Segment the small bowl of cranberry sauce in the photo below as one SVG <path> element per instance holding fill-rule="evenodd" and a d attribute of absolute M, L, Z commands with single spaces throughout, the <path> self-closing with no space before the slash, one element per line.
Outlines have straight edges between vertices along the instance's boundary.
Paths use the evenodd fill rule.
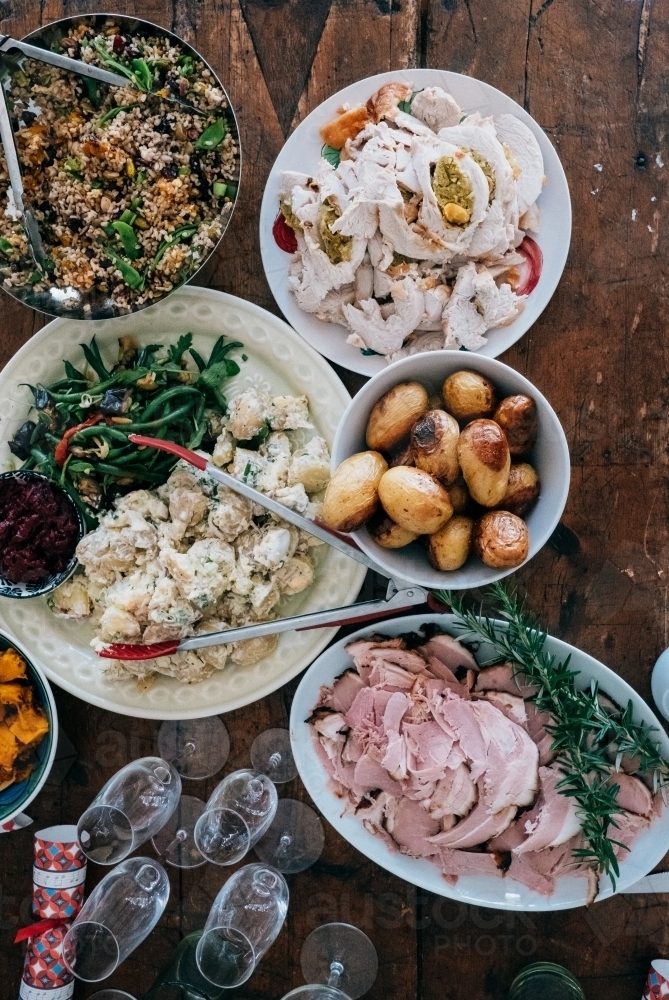
<path fill-rule="evenodd" d="M 27 598 L 44 595 L 54 590 L 73 573 L 77 565 L 76 548 L 86 530 L 81 511 L 67 491 L 36 471 L 18 471 L 0 474 L 0 596 L 15 598 Z"/>

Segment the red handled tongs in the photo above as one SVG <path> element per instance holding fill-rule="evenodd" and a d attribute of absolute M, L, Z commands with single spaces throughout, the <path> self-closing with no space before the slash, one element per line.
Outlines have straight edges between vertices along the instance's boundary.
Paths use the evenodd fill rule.
<path fill-rule="evenodd" d="M 338 626 L 390 617 L 428 601 L 428 592 L 416 585 L 400 589 L 390 580 L 386 599 L 379 601 L 370 601 L 335 609 L 284 618 L 252 625 L 199 634 L 182 639 L 150 644 L 110 643 L 98 650 L 101 657 L 127 660 L 143 660 L 225 643 L 292 631 L 301 631 L 328 626 Z M 131 433 L 128 439 L 137 445 L 156 448 L 173 454 L 197 468 L 210 478 L 263 507 L 287 522 L 310 533 L 354 560 L 382 575 L 387 575 L 345 535 L 334 532 L 320 523 L 309 520 L 218 468 L 201 455 L 169 441 Z"/>

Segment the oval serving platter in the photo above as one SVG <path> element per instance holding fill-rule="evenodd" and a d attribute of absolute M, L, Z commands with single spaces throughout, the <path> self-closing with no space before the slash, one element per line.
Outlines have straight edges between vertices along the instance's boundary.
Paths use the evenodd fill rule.
<path fill-rule="evenodd" d="M 258 306 L 222 292 L 186 285 L 163 301 L 142 312 L 115 319 L 84 323 L 59 318 L 47 325 L 19 350 L 0 374 L 0 469 L 5 470 L 16 463 L 6 444 L 28 413 L 32 395 L 22 383 L 51 382 L 60 377 L 64 358 L 76 363 L 81 357 L 79 344 L 95 335 L 104 358 L 115 359 L 120 335 L 133 334 L 140 344 L 174 342 L 180 334 L 192 331 L 195 349 L 207 357 L 219 335 L 243 342 L 243 348 L 231 352 L 242 372 L 226 384 L 224 391 L 230 400 L 250 386 L 261 386 L 273 394 L 307 395 L 316 432 L 332 446 L 336 428 L 351 397 L 331 367 L 285 323 Z M 188 719 L 226 712 L 258 700 L 280 687 L 306 667 L 337 633 L 333 628 L 283 635 L 274 654 L 249 668 L 230 664 L 201 683 L 188 685 L 158 674 L 150 685 L 138 685 L 134 680 L 112 681 L 103 676 L 100 660 L 89 646 L 94 633 L 90 624 L 54 618 L 44 598 L 22 601 L 0 598 L 0 626 L 14 634 L 52 681 L 88 703 L 122 714 L 155 719 Z M 318 552 L 315 583 L 305 592 L 282 603 L 281 614 L 315 611 L 353 603 L 362 585 L 366 569 L 325 545 Z"/>
<path fill-rule="evenodd" d="M 551 897 L 542 896 L 508 877 L 461 876 L 455 886 L 448 885 L 437 867 L 428 861 L 391 852 L 380 839 L 365 830 L 361 821 L 350 815 L 343 815 L 344 803 L 327 788 L 327 773 L 316 752 L 310 727 L 306 721 L 318 701 L 321 685 L 329 685 L 353 662 L 343 647 L 356 639 L 377 634 L 393 636 L 416 630 L 425 623 L 437 623 L 448 633 L 455 620 L 451 614 L 429 614 L 404 617 L 362 629 L 334 644 L 314 662 L 301 681 L 292 704 L 290 728 L 293 751 L 298 770 L 307 790 L 323 815 L 344 839 L 375 863 L 408 882 L 436 894 L 475 905 L 508 910 L 563 910 L 586 905 L 586 878 L 562 876 L 557 879 L 555 891 Z M 669 738 L 653 713 L 637 692 L 609 668 L 582 651 L 558 639 L 548 636 L 546 649 L 561 660 L 571 655 L 570 668 L 580 672 L 577 686 L 585 688 L 595 679 L 602 690 L 622 706 L 632 701 L 635 719 L 656 728 L 662 754 L 669 758 Z M 669 839 L 669 808 L 664 808 L 661 816 L 637 837 L 630 852 L 620 864 L 620 877 L 617 881 L 617 891 L 627 888 L 649 873 L 664 857 Z M 614 895 L 609 878 L 602 877 L 597 901 Z"/>

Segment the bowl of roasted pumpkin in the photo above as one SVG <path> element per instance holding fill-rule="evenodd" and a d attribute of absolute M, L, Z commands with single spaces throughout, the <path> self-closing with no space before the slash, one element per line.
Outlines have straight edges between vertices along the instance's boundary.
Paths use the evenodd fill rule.
<path fill-rule="evenodd" d="M 33 664 L 23 649 L 6 633 L 0 631 L 0 825 L 5 824 L 23 810 L 37 795 L 46 781 L 55 757 L 58 733 L 57 711 L 50 685 L 41 670 Z"/>
<path fill-rule="evenodd" d="M 569 493 L 570 467 L 568 445 L 558 417 L 544 396 L 522 375 L 497 360 L 465 352 L 445 351 L 414 355 L 399 361 L 373 377 L 351 401 L 341 420 L 332 449 L 332 474 L 324 500 L 323 517 L 330 529 L 354 535 L 356 544 L 391 578 L 434 589 L 467 589 L 486 585 L 505 577 L 532 558 L 545 544 L 560 520 Z"/>

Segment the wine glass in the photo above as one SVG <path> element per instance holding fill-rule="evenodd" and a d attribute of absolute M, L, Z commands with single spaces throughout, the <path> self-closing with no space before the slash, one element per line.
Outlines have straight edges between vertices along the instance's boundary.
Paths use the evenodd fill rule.
<path fill-rule="evenodd" d="M 160 918 L 168 901 L 170 888 L 166 872 L 159 863 L 145 857 L 128 858 L 110 871 L 94 889 L 65 935 L 63 943 L 63 958 L 67 967 L 77 978 L 90 982 L 97 982 L 110 976 L 118 966 L 148 935 Z"/>
<path fill-rule="evenodd" d="M 275 787 L 268 777 L 250 769 L 243 769 L 232 773 L 222 780 L 211 795 L 202 814 L 195 825 L 194 843 L 203 856 L 214 864 L 229 865 L 241 860 L 268 828 L 275 814 L 277 806 L 277 795 Z"/>
<path fill-rule="evenodd" d="M 189 983 L 179 982 L 171 982 L 167 981 L 157 983 L 152 986 L 149 991 L 142 1000 L 210 1000 L 207 994 Z"/>
<path fill-rule="evenodd" d="M 230 741 L 227 728 L 218 716 L 180 721 L 166 721 L 161 724 L 158 735 L 158 746 L 161 757 L 170 762 L 182 778 L 190 780 L 204 779 L 217 773 L 228 760 L 230 749 Z"/>
<path fill-rule="evenodd" d="M 107 782 L 81 817 L 77 828 L 78 838 L 84 853 L 90 860 L 107 865 L 116 864 L 159 831 L 169 819 L 177 807 L 181 791 L 181 780 L 175 769 L 160 757 L 144 757 L 126 765 Z"/>
<path fill-rule="evenodd" d="M 205 864 L 206 860 L 198 849 L 194 839 L 195 825 L 205 809 L 205 802 L 193 796 L 182 795 L 174 812 L 165 825 L 152 837 L 152 843 L 158 854 L 161 862 L 180 868 L 192 868 Z"/>
<path fill-rule="evenodd" d="M 321 855 L 324 845 L 324 831 L 322 823 L 314 810 L 302 802 L 291 799 L 281 799 L 278 803 L 275 816 L 267 831 L 255 845 L 255 852 L 260 860 L 273 866 L 283 873 L 294 874 L 305 870 L 313 865 Z"/>
<path fill-rule="evenodd" d="M 299 987 L 293 990 L 284 996 L 282 1000 L 306 1000 L 351 1000 L 346 994 L 335 988 L 319 984 L 311 984 Z"/>
<path fill-rule="evenodd" d="M 288 887 L 282 875 L 271 867 L 260 864 L 252 864 L 239 869 L 227 881 L 217 895 L 196 948 L 196 961 L 199 971 L 208 981 L 221 988 L 234 987 L 248 981 L 257 964 L 279 934 L 287 913 L 289 897 Z"/>
<path fill-rule="evenodd" d="M 289 731 L 280 728 L 263 731 L 254 741 L 251 748 L 251 759 L 254 769 L 266 775 L 276 784 L 281 784 L 292 780 L 298 773 L 296 765 L 293 757 Z"/>
<path fill-rule="evenodd" d="M 378 970 L 378 959 L 376 950 L 370 939 L 360 929 L 345 923 L 328 923 L 320 926 L 309 935 L 303 945 L 300 957 L 302 972 L 307 983 L 325 986 L 353 1000 L 357 1000 L 370 989 L 376 978 Z M 316 993 L 314 999 L 322 997 L 326 1000 L 328 995 Z"/>
<path fill-rule="evenodd" d="M 135 1000 L 135 998 L 130 994 L 124 991 L 112 988 L 108 988 L 97 992 L 90 997 L 89 1000 Z"/>

